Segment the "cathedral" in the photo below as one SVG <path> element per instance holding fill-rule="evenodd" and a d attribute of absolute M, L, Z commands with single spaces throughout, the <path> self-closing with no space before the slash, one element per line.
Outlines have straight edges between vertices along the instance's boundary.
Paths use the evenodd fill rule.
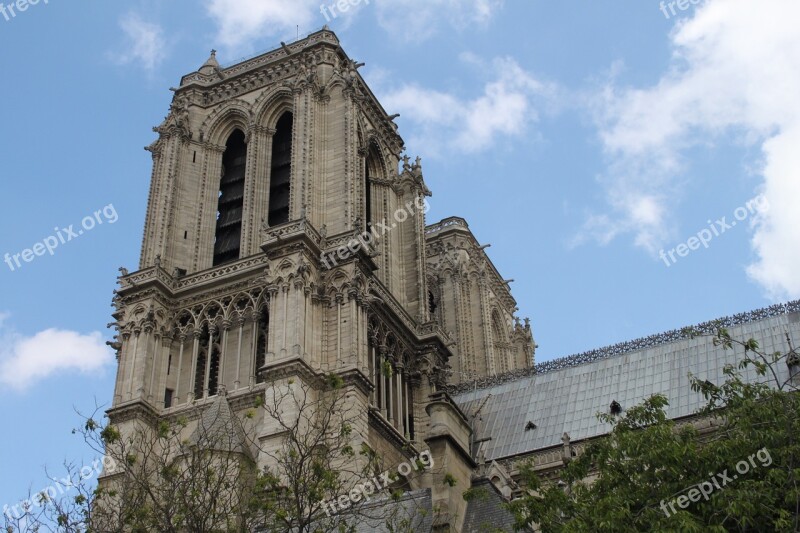
<path fill-rule="evenodd" d="M 182 77 L 168 114 L 150 147 L 153 165 L 139 269 L 122 272 L 114 299 L 118 369 L 109 421 L 124 433 L 136 431 L 138 422 L 213 412 L 241 418 L 277 379 L 314 388 L 321 376 L 338 375 L 347 386 L 347 409 L 356 413 L 352 439 L 397 465 L 425 453 L 445 469 L 407 479 L 406 494 L 432 512 L 419 514 L 414 531 L 479 531 L 487 524 L 510 531 L 513 520 L 501 505 L 521 489 L 515 481 L 520 462 L 531 459 L 544 474 L 555 472 L 590 439 L 605 432 L 595 413 L 633 405 L 654 392 L 675 393 L 671 417 L 690 420 L 702 399 L 688 389 L 688 371 L 719 380 L 731 354 L 675 331 L 537 365 L 530 321 L 516 317 L 517 305 L 508 285 L 462 217 L 426 221 L 428 190 L 421 160 L 408 157 L 393 117 L 377 100 L 333 32 L 326 28 L 303 39 L 231 66 L 221 67 L 214 54 L 196 71 Z M 735 332 L 760 337 L 765 349 L 783 349 L 787 336 L 800 334 L 800 304 L 795 302 L 726 319 Z M 266 449 L 278 447 L 284 433 L 262 412 L 249 436 Z M 482 486 L 489 497 L 466 501 L 464 491 Z M 268 466 L 269 456 L 246 449 L 258 465 Z"/>

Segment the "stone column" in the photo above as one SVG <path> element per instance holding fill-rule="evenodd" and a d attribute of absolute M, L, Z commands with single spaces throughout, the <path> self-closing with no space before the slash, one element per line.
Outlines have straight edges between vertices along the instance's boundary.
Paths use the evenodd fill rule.
<path fill-rule="evenodd" d="M 191 367 L 189 392 L 187 396 L 187 401 L 189 402 L 197 399 L 196 396 L 196 384 L 197 368 L 199 353 L 199 341 L 202 334 L 202 329 L 195 329 L 193 333 L 194 340 L 193 344 L 192 365 Z"/>
<path fill-rule="evenodd" d="M 217 327 L 213 324 L 209 326 L 209 339 L 207 352 L 206 354 L 203 393 L 205 399 L 212 395 L 209 389 L 210 371 L 211 363 L 213 352 L 214 336 L 217 331 Z"/>
<path fill-rule="evenodd" d="M 122 343 L 119 354 L 115 391 L 115 405 L 121 403 L 124 397 L 123 388 L 125 385 L 126 370 L 130 356 L 130 332 L 122 332 L 120 336 Z"/>
<path fill-rule="evenodd" d="M 225 319 L 222 323 L 222 327 L 223 329 L 220 350 L 220 356 L 218 372 L 218 387 L 224 387 L 227 391 L 227 384 L 225 378 L 225 364 L 227 357 L 228 334 L 232 325 L 232 321 Z"/>
<path fill-rule="evenodd" d="M 379 350 L 378 364 L 377 369 L 379 377 L 381 381 L 381 413 L 388 421 L 388 408 L 387 385 L 388 379 L 384 370 L 385 357 L 386 353 L 386 346 L 381 346 Z"/>
<path fill-rule="evenodd" d="M 234 390 L 239 390 L 241 383 L 241 358 L 243 335 L 243 327 L 245 323 L 245 317 L 240 315 L 237 319 L 238 331 L 237 357 L 236 360 L 236 370 L 234 384 Z"/>
<path fill-rule="evenodd" d="M 141 333 L 141 329 L 137 328 L 133 332 L 134 337 L 133 340 L 133 348 L 130 352 L 127 375 L 128 384 L 127 391 L 127 400 L 131 400 L 133 396 L 133 387 L 135 376 L 135 371 L 138 354 L 138 345 L 139 337 Z"/>
<path fill-rule="evenodd" d="M 396 421 L 395 426 L 402 435 L 404 432 L 403 428 L 404 420 L 404 411 L 403 388 L 403 375 L 404 367 L 402 362 L 396 363 L 396 371 L 395 376 L 396 380 L 397 402 L 396 400 L 397 407 L 395 415 L 395 419 Z"/>
<path fill-rule="evenodd" d="M 185 342 L 187 338 L 186 334 L 182 332 L 179 336 L 180 345 L 179 350 L 178 375 L 177 373 L 175 396 L 175 402 L 176 406 L 179 403 L 181 391 L 181 381 L 183 366 L 183 357 L 185 345 Z"/>

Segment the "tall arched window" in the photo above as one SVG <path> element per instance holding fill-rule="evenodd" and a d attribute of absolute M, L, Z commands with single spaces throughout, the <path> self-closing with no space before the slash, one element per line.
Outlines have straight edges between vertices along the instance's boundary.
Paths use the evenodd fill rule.
<path fill-rule="evenodd" d="M 241 242 L 242 220 L 247 150 L 244 133 L 237 129 L 228 139 L 223 157 L 222 174 L 220 182 L 214 249 L 213 265 L 215 266 L 239 259 Z"/>
<path fill-rule="evenodd" d="M 381 167 L 382 169 L 380 153 L 376 145 L 371 144 L 365 164 L 365 229 L 369 230 L 371 226 L 375 221 L 373 217 L 372 192 L 372 180 L 378 179 L 382 176 Z"/>
<path fill-rule="evenodd" d="M 510 370 L 510 366 L 507 359 L 507 354 L 503 324 L 498 312 L 495 309 L 492 313 L 492 323 L 491 327 L 495 357 L 495 362 L 499 364 L 499 371 L 504 372 Z"/>
<path fill-rule="evenodd" d="M 220 362 L 221 348 L 219 344 L 215 343 L 211 347 L 211 356 L 209 368 L 209 384 L 208 395 L 213 396 L 218 394 L 220 379 L 219 370 L 220 372 Z"/>
<path fill-rule="evenodd" d="M 205 372 L 209 348 L 209 335 L 207 326 L 204 326 L 199 341 L 199 346 L 195 369 L 194 384 L 194 399 L 200 399 L 204 397 L 204 388 Z"/>
<path fill-rule="evenodd" d="M 293 116 L 291 112 L 287 112 L 282 115 L 277 124 L 273 141 L 268 220 L 269 227 L 279 225 L 289 221 L 289 215 L 291 183 L 292 132 L 293 128 Z"/>

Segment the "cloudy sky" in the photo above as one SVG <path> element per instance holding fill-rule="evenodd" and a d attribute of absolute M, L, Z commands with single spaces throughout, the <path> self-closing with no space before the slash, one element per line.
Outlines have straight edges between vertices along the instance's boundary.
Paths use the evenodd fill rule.
<path fill-rule="evenodd" d="M 510 279 L 522 315 L 531 318 L 541 361 L 800 297 L 800 208 L 800 147 L 800 3 L 793 0 L 706 0 L 681 11 L 676 3 L 655 1 L 352 0 L 346 12 L 329 0 L 139 0 L 91 3 L 44 0 L 21 11 L 0 0 L 0 67 L 5 89 L 0 105 L 0 147 L 4 200 L 0 221 L 0 411 L 4 427 L 0 447 L 0 505 L 15 505 L 27 491 L 47 487 L 43 467 L 62 475 L 61 461 L 94 459 L 69 431 L 79 420 L 74 410 L 89 411 L 110 401 L 115 370 L 113 356 L 105 344 L 117 268 L 137 266 L 151 167 L 150 155 L 141 148 L 155 140 L 151 128 L 162 120 L 180 76 L 198 69 L 213 47 L 226 65 L 330 25 L 351 57 L 367 64 L 361 71 L 390 114 L 395 113 L 411 157 L 422 156 L 427 183 L 433 191 L 429 221 L 455 215 L 465 217 L 505 277 Z"/>

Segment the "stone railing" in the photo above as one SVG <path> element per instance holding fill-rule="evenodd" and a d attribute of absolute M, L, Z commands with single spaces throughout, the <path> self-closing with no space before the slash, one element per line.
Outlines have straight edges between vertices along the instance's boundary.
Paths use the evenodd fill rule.
<path fill-rule="evenodd" d="M 456 226 L 462 227 L 467 230 L 469 230 L 468 223 L 463 218 L 455 217 L 450 217 L 439 222 L 428 226 L 425 229 L 425 234 L 428 235 L 441 231 L 449 227 Z"/>
<path fill-rule="evenodd" d="M 159 266 L 151 267 L 120 278 L 120 290 L 130 289 L 151 281 L 157 281 L 167 287 L 174 292 L 200 285 L 206 282 L 229 276 L 241 272 L 263 268 L 268 260 L 265 255 L 260 254 L 237 261 L 178 278 L 172 276 L 165 270 Z"/>

